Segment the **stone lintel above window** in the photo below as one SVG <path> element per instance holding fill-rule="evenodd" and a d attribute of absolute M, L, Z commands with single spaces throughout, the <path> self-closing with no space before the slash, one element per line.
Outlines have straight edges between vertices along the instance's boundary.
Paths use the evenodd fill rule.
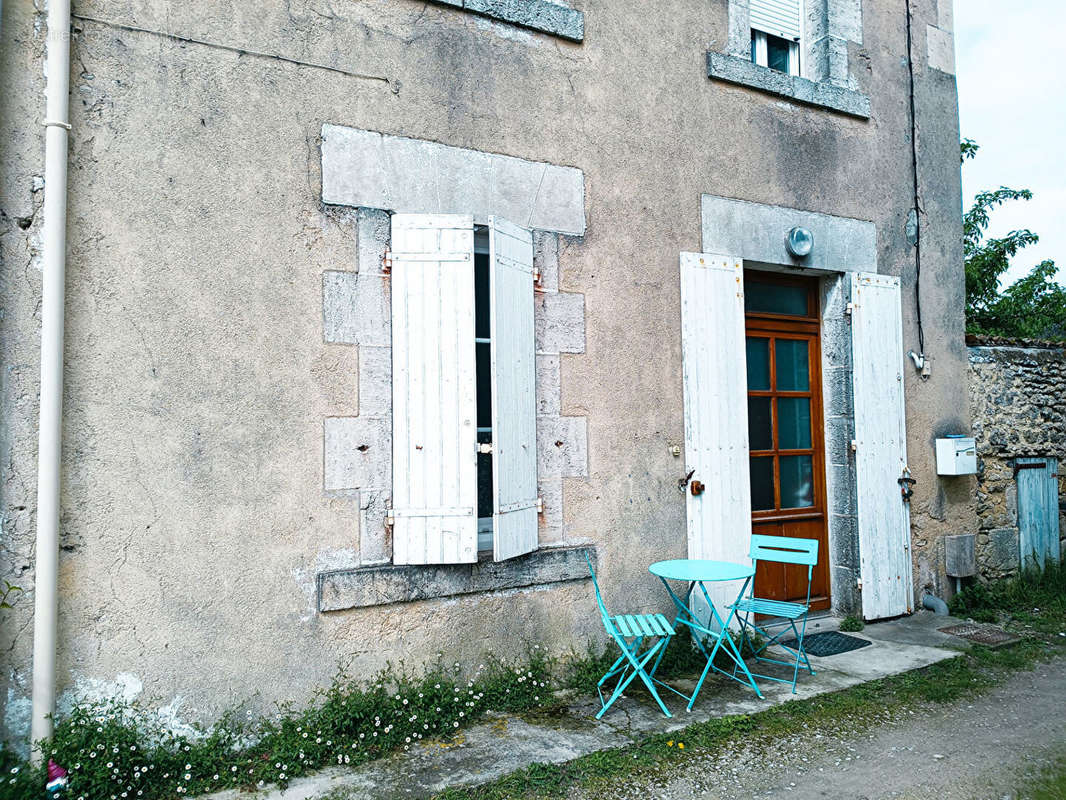
<path fill-rule="evenodd" d="M 584 38 L 584 16 L 581 12 L 548 0 L 431 0 L 437 4 L 459 8 L 491 18 L 553 35 L 576 42 L 582 42 Z"/>
<path fill-rule="evenodd" d="M 866 95 L 831 83 L 813 81 L 803 77 L 793 76 L 752 63 L 749 58 L 709 51 L 707 55 L 707 73 L 709 78 L 755 89 L 808 105 L 822 107 L 860 118 L 868 118 L 870 114 L 870 101 Z"/>
<path fill-rule="evenodd" d="M 499 562 L 484 560 L 471 564 L 402 566 L 382 565 L 318 573 L 317 578 L 317 602 L 319 612 L 330 612 L 365 607 L 539 586 L 590 578 L 585 554 L 596 563 L 596 548 L 589 546 L 543 548 L 522 556 Z"/>

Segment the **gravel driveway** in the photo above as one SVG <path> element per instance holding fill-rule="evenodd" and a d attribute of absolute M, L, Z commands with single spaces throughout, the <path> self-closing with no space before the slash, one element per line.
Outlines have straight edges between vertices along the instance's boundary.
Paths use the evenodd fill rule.
<path fill-rule="evenodd" d="M 691 798 L 762 798 L 875 800 L 881 798 L 964 800 L 1014 798 L 1024 779 L 1066 753 L 1066 660 L 1059 659 L 1015 675 L 995 689 L 974 699 L 917 711 L 896 711 L 871 726 L 838 729 L 745 746 L 734 746 L 709 758 L 697 757 L 681 767 L 672 767 L 652 781 L 628 786 L 611 798 L 687 800 Z M 576 793 L 572 800 L 603 800 L 603 796 Z"/>

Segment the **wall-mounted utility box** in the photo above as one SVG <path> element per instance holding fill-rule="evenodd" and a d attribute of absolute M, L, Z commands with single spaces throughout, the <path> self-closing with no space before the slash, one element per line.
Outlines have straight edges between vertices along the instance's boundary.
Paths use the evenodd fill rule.
<path fill-rule="evenodd" d="M 954 577 L 968 577 L 976 575 L 975 538 L 974 534 L 944 536 L 945 552 L 945 570 L 947 575 Z"/>
<path fill-rule="evenodd" d="M 951 437 L 935 439 L 937 475 L 960 475 L 977 474 L 977 463 L 975 439 L 971 437 Z"/>

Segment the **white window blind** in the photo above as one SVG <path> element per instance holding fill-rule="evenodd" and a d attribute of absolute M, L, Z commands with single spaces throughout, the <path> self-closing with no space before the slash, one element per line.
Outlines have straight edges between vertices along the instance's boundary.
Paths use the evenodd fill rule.
<path fill-rule="evenodd" d="M 489 217 L 490 260 L 490 297 L 494 508 L 494 559 L 499 561 L 534 551 L 538 544 L 536 450 L 536 418 L 533 248 L 531 232 L 499 218 Z"/>
<path fill-rule="evenodd" d="M 749 13 L 751 28 L 792 41 L 799 40 L 802 32 L 801 15 L 801 0 L 750 0 Z"/>
<path fill-rule="evenodd" d="M 391 280 L 393 388 L 393 561 L 397 564 L 469 563 L 477 561 L 476 414 L 473 223 L 471 215 L 396 214 L 392 218 L 392 269 Z"/>

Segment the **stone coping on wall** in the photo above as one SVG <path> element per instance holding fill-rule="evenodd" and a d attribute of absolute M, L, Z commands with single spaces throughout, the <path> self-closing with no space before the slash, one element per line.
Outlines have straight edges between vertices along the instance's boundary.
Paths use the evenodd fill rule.
<path fill-rule="evenodd" d="M 584 38 L 584 13 L 549 0 L 431 0 L 439 5 L 460 8 L 476 14 L 553 35 L 576 42 L 582 42 Z"/>
<path fill-rule="evenodd" d="M 965 338 L 967 346 L 974 347 L 1011 347 L 1035 349 L 1066 349 L 1066 340 L 1056 340 L 1013 338 L 993 335 L 967 334 Z"/>
<path fill-rule="evenodd" d="M 853 90 L 825 82 L 814 81 L 797 76 L 793 76 L 752 63 L 749 59 L 713 51 L 707 51 L 707 72 L 708 78 L 751 88 L 808 105 L 825 108 L 863 119 L 870 118 L 870 101 L 867 96 Z"/>
<path fill-rule="evenodd" d="M 483 560 L 473 564 L 433 565 L 380 565 L 319 573 L 316 577 L 318 611 L 326 612 L 471 594 L 530 587 L 590 578 L 586 556 L 596 563 L 596 551 L 593 545 L 544 548 L 519 557 L 499 562 Z"/>

